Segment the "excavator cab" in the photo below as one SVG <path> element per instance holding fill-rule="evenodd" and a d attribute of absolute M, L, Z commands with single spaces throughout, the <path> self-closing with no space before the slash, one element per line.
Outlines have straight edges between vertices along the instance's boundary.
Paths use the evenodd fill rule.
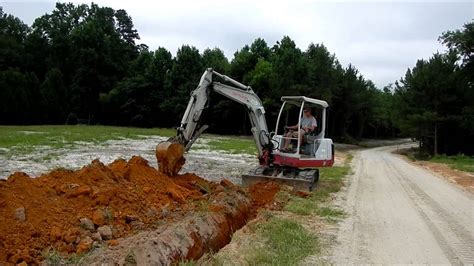
<path fill-rule="evenodd" d="M 325 138 L 327 102 L 303 96 L 285 96 L 280 99 L 284 102 L 281 107 L 272 140 L 273 148 L 271 163 L 269 164 L 264 162 L 257 168 L 242 176 L 242 185 L 247 186 L 263 180 L 276 180 L 291 186 L 296 190 L 307 191 L 313 190 L 319 178 L 319 168 L 332 166 L 334 162 L 334 146 L 331 139 Z M 303 132 L 303 123 L 302 121 L 305 116 L 308 118 L 312 116 L 315 118 L 317 126 L 314 130 L 308 130 L 308 132 Z M 304 110 L 309 110 L 311 115 L 305 114 Z"/>
<path fill-rule="evenodd" d="M 273 141 L 277 146 L 274 156 L 274 163 L 280 166 L 285 166 L 294 167 L 300 169 L 309 169 L 328 166 L 332 166 L 334 162 L 334 153 L 332 140 L 325 138 L 326 116 L 326 109 L 328 106 L 327 102 L 303 96 L 285 96 L 281 98 L 283 103 L 279 113 L 274 135 Z M 313 129 L 304 130 L 303 120 L 309 121 L 313 116 L 316 121 L 316 127 Z"/>

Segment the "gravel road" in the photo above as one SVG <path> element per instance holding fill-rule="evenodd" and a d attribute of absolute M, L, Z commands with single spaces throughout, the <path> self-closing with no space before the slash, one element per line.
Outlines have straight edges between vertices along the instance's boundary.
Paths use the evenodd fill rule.
<path fill-rule="evenodd" d="M 440 264 L 474 264 L 474 195 L 461 189 L 435 174 L 407 162 L 391 152 L 398 146 L 390 146 L 364 150 L 356 153 L 353 162 L 353 174 L 349 178 L 345 199 L 340 203 L 346 210 L 348 217 L 341 224 L 332 256 L 332 261 L 337 264 L 367 264 L 417 263 Z"/>

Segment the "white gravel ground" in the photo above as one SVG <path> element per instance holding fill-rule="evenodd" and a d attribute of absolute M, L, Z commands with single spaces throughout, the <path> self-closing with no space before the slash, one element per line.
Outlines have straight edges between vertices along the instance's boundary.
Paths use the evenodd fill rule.
<path fill-rule="evenodd" d="M 71 149 L 54 149 L 50 147 L 38 147 L 34 152 L 27 154 L 8 157 L 4 153 L 0 155 L 0 178 L 6 178 L 12 173 L 18 171 L 24 172 L 33 177 L 60 167 L 71 169 L 77 169 L 88 164 L 94 159 L 98 159 L 102 162 L 107 164 L 112 162 L 118 158 L 130 159 L 132 155 L 138 155 L 148 160 L 152 166 L 157 167 L 157 164 L 154 149 L 158 143 L 168 138 L 155 136 L 157 137 L 147 137 L 143 139 L 133 139 L 111 140 L 104 142 L 99 145 L 91 143 L 83 142 L 75 148 Z M 181 172 L 192 172 L 210 180 L 219 180 L 223 178 L 227 178 L 234 182 L 240 183 L 239 176 L 244 173 L 257 166 L 257 161 L 256 156 L 245 154 L 232 154 L 222 151 L 211 151 L 206 144 L 210 139 L 201 138 L 194 145 L 190 152 L 185 155 L 187 161 Z"/>

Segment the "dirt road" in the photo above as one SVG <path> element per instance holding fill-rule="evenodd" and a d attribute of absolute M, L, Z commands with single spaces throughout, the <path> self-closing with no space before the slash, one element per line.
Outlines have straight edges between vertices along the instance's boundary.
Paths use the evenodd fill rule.
<path fill-rule="evenodd" d="M 332 261 L 337 264 L 356 263 L 378 263 L 387 264 L 391 263 L 470 264 L 474 263 L 474 194 L 465 191 L 426 170 L 410 164 L 392 153 L 396 146 L 364 150 L 357 153 L 353 161 L 354 174 L 350 176 L 346 197 L 341 205 L 345 206 L 349 216 L 341 225 L 337 238 L 337 242 L 332 255 Z"/>

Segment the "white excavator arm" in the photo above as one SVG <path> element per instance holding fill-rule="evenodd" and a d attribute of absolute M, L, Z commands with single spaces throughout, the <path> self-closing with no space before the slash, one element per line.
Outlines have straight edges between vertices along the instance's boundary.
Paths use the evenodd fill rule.
<path fill-rule="evenodd" d="M 192 145 L 195 141 L 208 126 L 200 124 L 202 112 L 209 106 L 209 97 L 212 92 L 216 92 L 228 98 L 245 106 L 248 112 L 252 126 L 251 130 L 257 147 L 259 157 L 263 156 L 263 150 L 271 145 L 267 124 L 265 118 L 265 111 L 260 99 L 251 88 L 215 71 L 209 67 L 203 74 L 200 80 L 198 87 L 191 93 L 191 97 L 178 129 L 175 141 L 179 142 L 184 146 L 186 151 L 190 149 Z M 214 81 L 215 76 L 229 85 Z"/>

